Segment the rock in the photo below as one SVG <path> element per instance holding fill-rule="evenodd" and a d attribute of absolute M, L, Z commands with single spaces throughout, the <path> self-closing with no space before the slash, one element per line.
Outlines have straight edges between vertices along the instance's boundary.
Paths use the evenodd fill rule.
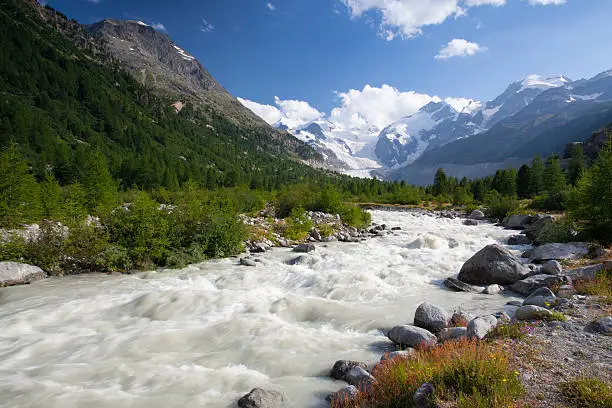
<path fill-rule="evenodd" d="M 411 347 L 422 345 L 426 345 L 431 346 L 437 344 L 437 338 L 430 332 L 422 328 L 410 325 L 404 325 L 400 326 L 397 326 L 391 329 L 387 335 L 388 338 L 395 343 L 406 346 Z"/>
<path fill-rule="evenodd" d="M 474 293 L 482 293 L 485 288 L 480 286 L 471 285 L 463 282 L 455 278 L 448 278 L 444 281 L 444 285 L 448 288 L 455 291 Z"/>
<path fill-rule="evenodd" d="M 322 239 L 322 237 L 320 233 L 317 229 L 313 229 L 315 230 L 311 231 L 310 236 L 316 241 L 321 241 Z"/>
<path fill-rule="evenodd" d="M 303 253 L 308 253 L 314 251 L 315 251 L 316 248 L 314 244 L 310 243 L 302 243 L 304 244 L 300 244 L 293 249 L 294 252 Z"/>
<path fill-rule="evenodd" d="M 393 227 L 392 226 L 391 231 L 399 231 L 403 229 L 400 227 Z"/>
<path fill-rule="evenodd" d="M 539 263 L 543 263 L 552 260 L 565 260 L 579 258 L 587 255 L 589 250 L 587 243 L 550 243 L 534 248 L 529 255 L 530 262 Z"/>
<path fill-rule="evenodd" d="M 525 229 L 525 227 L 531 223 L 533 219 L 531 215 L 512 215 L 503 220 L 503 225 L 508 229 Z"/>
<path fill-rule="evenodd" d="M 239 399 L 238 404 L 239 408 L 278 408 L 282 407 L 285 397 L 281 392 L 266 390 L 259 388 L 255 388 Z"/>
<path fill-rule="evenodd" d="M 350 369 L 356 367 L 360 367 L 367 370 L 367 365 L 362 362 L 346 360 L 340 360 L 335 362 L 330 374 L 330 377 L 338 380 L 347 381 L 346 378 Z"/>
<path fill-rule="evenodd" d="M 427 302 L 423 302 L 416 308 L 414 319 L 414 325 L 432 332 L 436 332 L 442 329 L 449 327 L 452 317 L 451 313 L 440 307 Z"/>
<path fill-rule="evenodd" d="M 480 223 L 476 220 L 472 219 L 466 219 L 465 221 L 464 219 L 463 225 L 468 226 L 478 226 L 479 224 Z"/>
<path fill-rule="evenodd" d="M 546 262 L 540 269 L 540 273 L 542 274 L 553 275 L 559 275 L 563 272 L 563 268 L 559 262 L 555 260 L 553 260 Z"/>
<path fill-rule="evenodd" d="M 480 210 L 473 210 L 468 217 L 469 219 L 478 220 L 485 220 L 485 213 Z"/>
<path fill-rule="evenodd" d="M 375 381 L 375 378 L 363 368 L 358 366 L 354 366 L 348 370 L 347 375 L 346 373 L 345 381 L 354 386 L 360 391 L 367 392 L 371 390 L 372 385 Z"/>
<path fill-rule="evenodd" d="M 266 244 L 262 243 L 256 243 L 251 247 L 250 252 L 255 253 L 261 253 L 266 252 L 269 248 Z"/>
<path fill-rule="evenodd" d="M 439 342 L 445 342 L 451 340 L 455 340 L 462 339 L 467 337 L 467 327 L 452 327 L 450 328 L 442 329 L 438 334 Z"/>
<path fill-rule="evenodd" d="M 256 261 L 252 259 L 244 257 L 239 259 L 241 260 L 239 261 L 240 265 L 252 267 L 256 267 L 257 265 Z"/>
<path fill-rule="evenodd" d="M 506 303 L 506 305 L 511 306 L 517 307 L 521 307 L 523 304 L 523 302 L 519 301 L 510 301 Z"/>
<path fill-rule="evenodd" d="M 304 255 L 300 255 L 300 256 L 288 260 L 284 262 L 287 265 L 293 266 L 296 265 L 308 265 L 312 263 L 312 258 L 308 256 Z"/>
<path fill-rule="evenodd" d="M 397 359 L 405 359 L 413 357 L 416 355 L 416 351 L 412 348 L 409 348 L 405 350 L 396 351 L 384 354 L 381 358 L 381 362 L 387 361 L 391 361 Z"/>
<path fill-rule="evenodd" d="M 522 295 L 527 296 L 534 292 L 536 290 L 543 287 L 547 287 L 549 288 L 555 285 L 562 284 L 566 282 L 566 278 L 562 276 L 556 276 L 550 275 L 538 274 L 516 282 L 508 287 L 513 291 Z"/>
<path fill-rule="evenodd" d="M 526 228 L 525 232 L 527 237 L 532 241 L 537 244 L 541 244 L 543 239 L 542 234 L 544 231 L 549 229 L 554 223 L 554 218 L 551 216 L 539 216 L 539 218 Z"/>
<path fill-rule="evenodd" d="M 596 333 L 603 334 L 608 336 L 612 335 L 612 317 L 608 316 L 604 317 L 598 319 L 590 324 L 586 328 L 587 330 Z"/>
<path fill-rule="evenodd" d="M 528 276 L 532 272 L 528 267 L 521 263 L 520 259 L 515 256 L 506 249 L 497 244 L 487 246 L 478 252 L 463 265 L 458 276 L 459 280 L 466 283 L 479 285 L 500 284 L 511 284 Z"/>
<path fill-rule="evenodd" d="M 576 294 L 577 292 L 573 286 L 574 285 L 569 284 L 568 285 L 564 285 L 560 286 L 558 290 L 558 294 L 561 298 L 566 296 L 570 297 Z"/>
<path fill-rule="evenodd" d="M 596 264 L 570 270 L 563 273 L 563 275 L 568 277 L 572 279 L 585 279 L 583 278 L 592 279 L 595 277 L 598 272 L 605 270 L 612 270 L 612 265 L 605 263 L 601 264 Z"/>
<path fill-rule="evenodd" d="M 451 321 L 452 325 L 457 326 L 467 326 L 468 322 L 474 319 L 473 315 L 467 312 L 460 310 L 454 312 Z"/>
<path fill-rule="evenodd" d="M 496 284 L 492 284 L 492 285 L 487 286 L 483 292 L 485 294 L 491 295 L 495 295 L 501 293 L 503 289 L 500 285 Z"/>
<path fill-rule="evenodd" d="M 527 306 L 522 306 L 515 312 L 514 317 L 517 320 L 521 321 L 544 320 L 548 317 L 552 316 L 552 312 L 545 308 L 537 306 L 531 305 L 525 305 Z"/>
<path fill-rule="evenodd" d="M 450 249 L 452 249 L 458 247 L 460 245 L 458 241 L 457 240 L 453 238 L 449 238 L 448 241 L 448 245 Z"/>
<path fill-rule="evenodd" d="M 38 267 L 28 264 L 13 262 L 0 262 L 0 287 L 27 284 L 29 284 L 35 281 L 43 279 L 46 277 L 46 273 Z"/>
<path fill-rule="evenodd" d="M 531 244 L 531 241 L 527 236 L 523 235 L 512 235 L 508 240 L 508 245 L 527 245 Z"/>
<path fill-rule="evenodd" d="M 348 385 L 337 392 L 329 394 L 329 395 L 326 399 L 329 401 L 331 406 L 338 407 L 343 407 L 347 405 L 358 397 L 359 391 L 356 387 L 352 385 Z"/>
<path fill-rule="evenodd" d="M 536 290 L 527 297 L 523 303 L 522 306 L 530 305 L 542 307 L 546 308 L 550 308 L 556 304 L 557 297 L 555 295 L 548 287 L 543 287 Z"/>
<path fill-rule="evenodd" d="M 413 396 L 413 407 L 418 408 L 431 408 L 435 406 L 432 401 L 433 396 L 435 392 L 434 386 L 430 383 L 424 383 L 417 389 Z"/>
<path fill-rule="evenodd" d="M 497 326 L 498 322 L 497 317 L 490 315 L 475 318 L 468 323 L 467 330 L 466 334 L 467 338 L 472 339 L 474 338 L 482 340 L 490 330 Z"/>

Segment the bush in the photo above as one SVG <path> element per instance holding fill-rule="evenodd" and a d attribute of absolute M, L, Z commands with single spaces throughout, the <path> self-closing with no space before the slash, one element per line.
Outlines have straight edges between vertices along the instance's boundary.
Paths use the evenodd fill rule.
<path fill-rule="evenodd" d="M 358 206 L 352 205 L 347 205 L 341 210 L 340 215 L 342 222 L 348 225 L 359 229 L 368 227 L 371 223 L 371 214 L 365 210 Z"/>
<path fill-rule="evenodd" d="M 493 190 L 486 194 L 484 205 L 487 207 L 486 214 L 489 218 L 493 218 L 502 219 L 511 214 L 517 212 L 520 206 L 517 198 L 512 196 L 503 196 L 496 191 Z"/>
<path fill-rule="evenodd" d="M 559 386 L 560 391 L 566 399 L 576 407 L 587 408 L 608 408 L 612 407 L 612 384 L 593 378 L 579 378 L 574 380 L 562 383 Z"/>
<path fill-rule="evenodd" d="M 537 210 L 548 211 L 563 211 L 566 209 L 567 203 L 569 199 L 569 191 L 565 191 L 550 195 L 540 195 L 535 197 L 531 203 L 530 207 Z"/>
<path fill-rule="evenodd" d="M 553 243 L 557 242 L 559 243 L 576 241 L 575 223 L 568 217 L 564 217 L 554 222 L 546 224 L 537 237 L 537 244 Z"/>
<path fill-rule="evenodd" d="M 573 285 L 577 293 L 584 295 L 597 296 L 601 297 L 603 302 L 607 304 L 612 304 L 612 270 L 606 270 L 596 274 L 594 278 L 590 279 L 587 278 L 574 280 Z"/>
<path fill-rule="evenodd" d="M 517 372 L 512 370 L 506 357 L 500 346 L 489 343 L 483 343 L 472 340 L 449 341 L 440 346 L 417 350 L 415 357 L 408 359 L 398 359 L 387 362 L 374 371 L 373 375 L 378 379 L 370 395 L 364 395 L 361 400 L 349 406 L 357 407 L 364 403 L 368 406 L 384 408 L 404 408 L 413 406 L 413 393 L 425 382 L 431 383 L 435 389 L 434 400 L 442 406 L 475 407 L 504 407 L 512 406 L 513 402 L 523 394 L 524 390 Z"/>
<path fill-rule="evenodd" d="M 486 336 L 487 340 L 506 339 L 520 340 L 524 338 L 528 335 L 534 333 L 535 329 L 531 324 L 524 322 L 515 322 L 511 323 L 505 323 L 497 326 L 488 332 Z"/>
<path fill-rule="evenodd" d="M 313 226 L 311 221 L 304 209 L 300 207 L 295 207 L 291 212 L 290 216 L 286 220 L 286 228 L 284 232 L 285 236 L 290 239 L 295 240 L 301 240 L 305 239 L 310 231 L 312 230 Z"/>

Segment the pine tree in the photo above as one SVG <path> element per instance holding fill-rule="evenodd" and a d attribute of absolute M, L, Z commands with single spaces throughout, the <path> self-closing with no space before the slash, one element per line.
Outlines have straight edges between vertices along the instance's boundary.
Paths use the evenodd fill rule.
<path fill-rule="evenodd" d="M 24 157 L 18 151 L 15 143 L 11 143 L 0 155 L 0 224 L 7 226 L 14 226 L 20 223 L 36 221 L 40 218 L 40 206 L 39 202 L 40 192 L 39 187 L 34 177 L 31 173 L 28 163 Z"/>
<path fill-rule="evenodd" d="M 536 196 L 541 194 L 545 191 L 544 180 L 544 165 L 542 160 L 539 155 L 533 159 L 531 169 L 531 177 L 529 185 L 530 196 Z"/>
<path fill-rule="evenodd" d="M 85 163 L 85 171 L 82 183 L 87 203 L 87 208 L 91 211 L 97 208 L 107 208 L 117 203 L 117 186 L 108 169 L 105 157 L 98 149 L 96 152 L 88 156 Z"/>
<path fill-rule="evenodd" d="M 566 184 L 565 177 L 560 166 L 558 157 L 552 156 L 547 160 L 543 175 L 545 190 L 548 196 L 551 197 L 555 196 L 563 192 L 566 188 Z"/>
<path fill-rule="evenodd" d="M 46 218 L 55 218 L 60 215 L 61 205 L 61 188 L 59 183 L 51 171 L 47 171 L 45 178 L 40 184 L 41 196 L 40 194 L 41 199 L 42 215 Z"/>
<path fill-rule="evenodd" d="M 442 195 L 447 193 L 447 187 L 448 182 L 447 177 L 443 169 L 439 168 L 436 173 L 434 179 L 434 183 L 432 187 L 432 195 L 437 196 Z"/>
<path fill-rule="evenodd" d="M 575 186 L 581 174 L 586 167 L 586 161 L 585 157 L 584 150 L 581 144 L 576 144 L 571 147 L 570 153 L 570 159 L 568 169 L 568 180 L 571 185 Z"/>
<path fill-rule="evenodd" d="M 519 170 L 517 176 L 517 191 L 518 197 L 522 199 L 530 197 L 530 181 L 532 177 L 532 170 L 528 165 L 524 164 Z"/>

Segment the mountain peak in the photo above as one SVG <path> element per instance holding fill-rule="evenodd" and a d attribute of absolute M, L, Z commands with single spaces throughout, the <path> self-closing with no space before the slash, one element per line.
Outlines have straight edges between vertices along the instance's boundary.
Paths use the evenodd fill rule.
<path fill-rule="evenodd" d="M 520 92 L 526 89 L 537 89 L 542 90 L 564 86 L 572 82 L 572 81 L 563 75 L 561 75 L 547 76 L 549 77 L 533 74 L 527 76 L 518 82 L 521 86 L 517 92 Z"/>

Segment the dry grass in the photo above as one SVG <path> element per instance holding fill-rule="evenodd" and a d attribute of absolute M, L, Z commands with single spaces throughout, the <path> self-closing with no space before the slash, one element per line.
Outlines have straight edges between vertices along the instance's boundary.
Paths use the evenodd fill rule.
<path fill-rule="evenodd" d="M 496 408 L 516 406 L 516 400 L 525 393 L 518 372 L 512 369 L 500 346 L 496 344 L 475 341 L 463 340 L 454 342 L 447 342 L 440 346 L 418 350 L 413 358 L 393 360 L 379 366 L 373 373 L 377 381 L 369 394 L 363 394 L 359 401 L 343 405 L 356 408 L 364 405 L 379 408 L 404 408 L 413 406 L 413 394 L 425 382 L 431 383 L 436 389 L 432 399 L 441 406 L 453 406 L 461 408 Z"/>
<path fill-rule="evenodd" d="M 575 289 L 579 294 L 599 297 L 602 302 L 608 305 L 612 305 L 612 271 L 610 270 L 599 272 L 593 279 L 576 279 L 573 284 Z"/>

